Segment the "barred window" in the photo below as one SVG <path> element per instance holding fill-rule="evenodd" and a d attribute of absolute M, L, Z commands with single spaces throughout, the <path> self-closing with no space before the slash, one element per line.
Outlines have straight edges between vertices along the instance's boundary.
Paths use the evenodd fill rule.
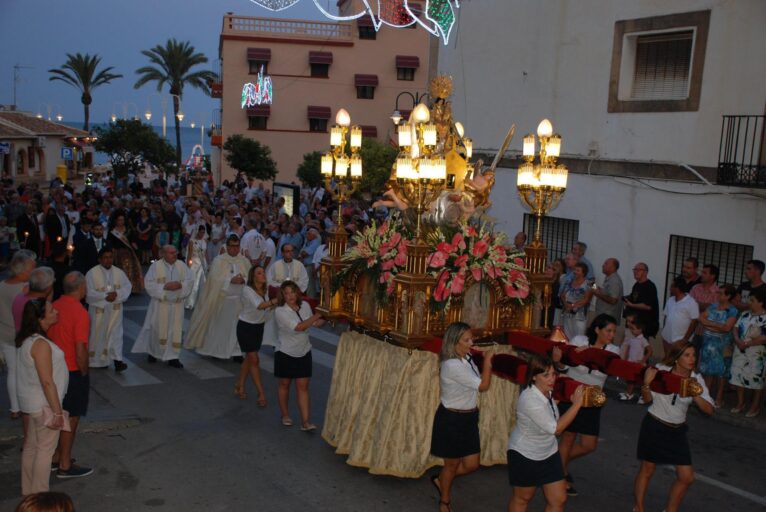
<path fill-rule="evenodd" d="M 680 275 L 684 260 L 689 257 L 697 257 L 701 269 L 706 264 L 716 265 L 719 269 L 718 285 L 729 284 L 737 285 L 745 280 L 744 268 L 747 261 L 753 259 L 753 246 L 675 235 L 671 235 L 670 238 L 667 268 L 667 283 L 671 282 L 676 276 Z"/>
<path fill-rule="evenodd" d="M 545 216 L 541 222 L 541 235 L 542 241 L 548 249 L 548 261 L 564 257 L 571 249 L 574 244 L 578 239 L 579 233 L 579 220 Z M 524 215 L 523 231 L 527 236 L 527 243 L 531 242 L 534 237 L 536 225 L 536 216 L 526 213 Z"/>

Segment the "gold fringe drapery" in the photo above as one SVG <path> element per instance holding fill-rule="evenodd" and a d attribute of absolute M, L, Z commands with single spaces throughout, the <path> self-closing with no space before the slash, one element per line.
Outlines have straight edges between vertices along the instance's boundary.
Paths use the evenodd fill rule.
<path fill-rule="evenodd" d="M 442 464 L 442 460 L 430 455 L 431 432 L 434 414 L 439 403 L 439 363 L 437 354 L 424 351 L 409 351 L 356 332 L 346 332 L 341 336 L 336 356 L 330 392 L 328 399 L 322 436 L 340 455 L 346 455 L 348 465 L 367 468 L 370 473 L 411 478 L 418 478 L 431 467 Z M 515 409 L 518 396 L 518 386 L 506 380 L 493 376 L 490 389 L 480 395 L 480 408 L 481 464 L 486 466 L 505 463 L 508 438 L 515 423 Z M 511 353 L 510 347 L 497 346 L 497 353 Z"/>

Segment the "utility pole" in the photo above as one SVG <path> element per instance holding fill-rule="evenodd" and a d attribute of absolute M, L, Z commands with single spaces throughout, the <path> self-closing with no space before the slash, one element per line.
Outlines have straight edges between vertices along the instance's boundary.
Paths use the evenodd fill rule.
<path fill-rule="evenodd" d="M 29 66 L 22 66 L 17 63 L 13 67 L 14 72 L 13 81 L 13 104 L 14 108 L 18 109 L 17 98 L 17 86 L 21 79 L 19 71 L 22 69 L 34 69 Z"/>

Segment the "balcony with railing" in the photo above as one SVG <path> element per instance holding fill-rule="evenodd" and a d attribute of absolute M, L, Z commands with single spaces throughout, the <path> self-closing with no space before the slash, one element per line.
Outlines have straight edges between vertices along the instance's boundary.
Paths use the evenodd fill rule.
<path fill-rule="evenodd" d="M 223 87 L 222 78 L 222 63 L 221 59 L 217 59 L 214 64 L 214 68 L 215 78 L 209 81 L 208 84 L 210 88 L 211 96 L 213 98 L 222 98 Z"/>
<path fill-rule="evenodd" d="M 764 128 L 765 115 L 723 115 L 719 152 L 717 180 L 718 185 L 766 188 L 766 135 Z"/>
<path fill-rule="evenodd" d="M 319 40 L 341 42 L 351 42 L 353 38 L 352 24 L 345 23 L 268 18 L 234 15 L 224 15 L 222 33 L 224 37 L 228 35 L 245 36 L 277 37 L 295 39 Z"/>

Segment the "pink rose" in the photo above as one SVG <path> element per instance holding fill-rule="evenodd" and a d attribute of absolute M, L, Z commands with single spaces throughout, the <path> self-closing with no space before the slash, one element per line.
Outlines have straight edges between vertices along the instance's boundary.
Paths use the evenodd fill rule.
<path fill-rule="evenodd" d="M 525 260 L 519 257 L 515 257 L 517 258 L 514 258 L 514 263 L 519 266 L 522 267 L 526 266 L 525 265 Z"/>
<path fill-rule="evenodd" d="M 487 276 L 494 279 L 494 278 L 498 277 L 501 273 L 492 263 L 488 262 L 488 263 L 484 265 L 484 271 L 486 272 Z"/>
<path fill-rule="evenodd" d="M 446 254 L 440 250 L 430 255 L 428 262 L 428 266 L 434 268 L 439 268 L 443 267 L 446 263 L 447 258 L 447 254 Z"/>
<path fill-rule="evenodd" d="M 452 283 L 452 295 L 459 295 L 463 291 L 465 283 L 465 274 L 460 272 L 454 276 Z"/>
<path fill-rule="evenodd" d="M 392 277 L 392 274 L 389 272 L 384 272 L 380 275 L 379 282 L 381 283 L 385 283 L 389 281 Z"/>
<path fill-rule="evenodd" d="M 475 267 L 471 268 L 471 270 L 472 276 L 474 280 L 474 281 L 478 282 L 482 280 L 483 274 L 482 269 L 479 267 Z"/>
<path fill-rule="evenodd" d="M 400 250 L 395 256 L 393 261 L 395 265 L 401 267 L 406 265 L 407 258 L 407 254 L 406 251 L 404 251 Z"/>
<path fill-rule="evenodd" d="M 460 250 L 464 250 L 466 249 L 466 245 L 463 237 L 461 233 L 456 233 L 453 237 L 451 245 L 455 248 L 459 248 Z"/>
<path fill-rule="evenodd" d="M 474 245 L 471 251 L 472 255 L 478 258 L 483 257 L 486 253 L 489 247 L 488 243 L 484 240 L 478 240 Z"/>
<path fill-rule="evenodd" d="M 476 230 L 473 226 L 468 225 L 465 230 L 466 236 L 470 237 L 474 237 L 478 234 Z"/>
<path fill-rule="evenodd" d="M 396 247 L 398 245 L 402 238 L 400 233 L 396 232 L 395 232 L 391 238 L 389 242 L 392 247 Z"/>
<path fill-rule="evenodd" d="M 382 263 L 381 268 L 383 271 L 387 271 L 391 270 L 394 266 L 396 262 L 392 259 L 388 259 Z"/>
<path fill-rule="evenodd" d="M 442 242 L 437 245 L 437 250 L 442 252 L 446 254 L 448 254 L 454 251 L 454 247 L 450 244 L 446 242 Z"/>
<path fill-rule="evenodd" d="M 468 254 L 464 254 L 456 258 L 453 265 L 461 269 L 465 267 L 468 261 Z"/>
<path fill-rule="evenodd" d="M 529 286 L 523 283 L 520 287 L 518 282 L 516 286 L 510 284 L 506 284 L 505 288 L 505 292 L 508 297 L 522 299 L 526 298 L 529 294 Z"/>
<path fill-rule="evenodd" d="M 449 276 L 449 272 L 443 271 L 440 275 L 437 284 L 436 288 L 434 292 L 434 297 L 438 302 L 442 302 L 446 300 L 449 296 L 450 292 L 450 288 L 447 283 Z"/>
<path fill-rule="evenodd" d="M 388 284 L 386 290 L 386 291 L 388 295 L 392 295 L 394 293 L 395 285 L 394 281 L 392 279 Z"/>

